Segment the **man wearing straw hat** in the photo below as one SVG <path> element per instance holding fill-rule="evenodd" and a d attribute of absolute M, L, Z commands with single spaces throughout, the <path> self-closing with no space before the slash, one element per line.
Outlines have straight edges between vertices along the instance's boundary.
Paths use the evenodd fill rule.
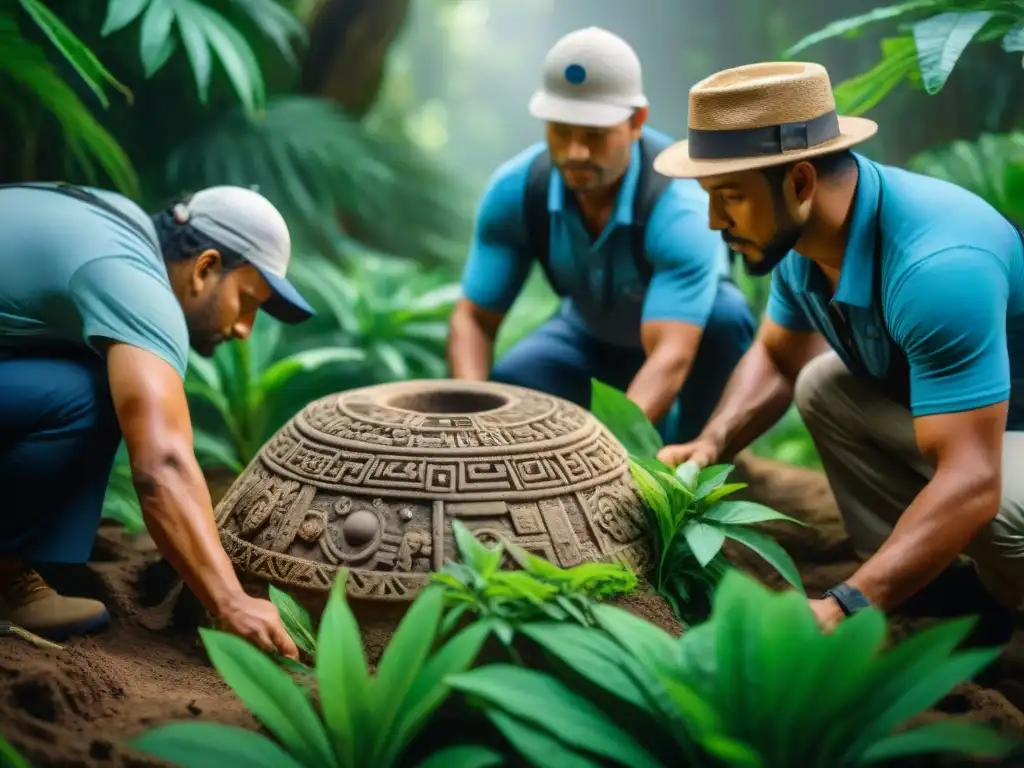
<path fill-rule="evenodd" d="M 475 233 L 463 277 L 464 295 L 452 315 L 449 347 L 452 375 L 460 379 L 492 379 L 544 391 L 588 407 L 593 377 L 624 391 L 669 440 L 689 440 L 699 433 L 719 397 L 733 367 L 752 343 L 757 323 L 741 291 L 729 281 L 728 250 L 706 224 L 707 196 L 694 181 L 671 180 L 652 172 L 653 158 L 673 141 L 645 125 L 648 111 L 639 58 L 625 40 L 601 28 L 589 27 L 569 33 L 556 42 L 545 58 L 543 86 L 530 101 L 531 114 L 545 123 L 546 138 L 516 155 L 495 172 L 479 206 Z M 535 263 L 541 265 L 553 290 L 564 298 L 559 310 L 491 366 L 495 336 Z"/>
<path fill-rule="evenodd" d="M 672 178 L 696 178 L 710 196 L 710 224 L 742 256 L 751 273 L 773 276 L 767 314 L 753 346 L 736 369 L 714 414 L 696 441 L 665 448 L 660 457 L 673 465 L 689 459 L 704 465 L 736 453 L 773 425 L 793 401 L 814 439 L 853 544 L 866 560 L 854 574 L 811 605 L 825 628 L 870 603 L 888 612 L 913 597 L 964 553 L 972 560 L 985 591 L 963 611 L 992 619 L 991 632 L 1007 640 L 1024 592 L 1024 365 L 1024 248 L 1019 230 L 979 196 L 947 182 L 879 164 L 850 150 L 876 133 L 877 125 L 868 119 L 837 116 L 828 73 L 818 64 L 759 63 L 719 72 L 691 88 L 688 139 L 660 153 L 654 168 Z"/>

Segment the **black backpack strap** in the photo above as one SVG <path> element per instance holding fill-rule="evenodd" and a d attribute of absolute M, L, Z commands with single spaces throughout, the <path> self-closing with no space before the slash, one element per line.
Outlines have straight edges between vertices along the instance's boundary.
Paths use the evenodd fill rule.
<path fill-rule="evenodd" d="M 542 150 L 529 166 L 524 197 L 524 220 L 529 251 L 544 271 L 551 289 L 559 296 L 564 296 L 565 292 L 556 283 L 550 264 L 550 214 L 548 208 L 548 198 L 552 165 L 548 150 Z"/>
<path fill-rule="evenodd" d="M 153 242 L 150 234 L 136 221 L 129 216 L 98 196 L 78 186 L 65 182 L 43 183 L 21 182 L 23 183 L 12 183 L 0 184 L 0 189 L 9 188 L 27 188 L 64 194 L 102 209 L 127 224 L 147 242 Z"/>
<path fill-rule="evenodd" d="M 647 258 L 645 246 L 646 226 L 655 204 L 672 182 L 671 178 L 656 172 L 653 167 L 654 160 L 660 152 L 669 145 L 656 140 L 644 133 L 639 140 L 640 154 L 640 167 L 633 204 L 633 241 L 632 254 L 635 266 L 644 286 L 648 285 L 653 275 L 653 268 Z"/>

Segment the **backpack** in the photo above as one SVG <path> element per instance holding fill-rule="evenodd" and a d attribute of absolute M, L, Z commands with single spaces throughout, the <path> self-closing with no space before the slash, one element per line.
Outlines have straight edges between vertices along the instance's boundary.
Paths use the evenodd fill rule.
<path fill-rule="evenodd" d="M 653 170 L 653 163 L 658 154 L 671 143 L 644 132 L 639 140 L 640 156 L 640 168 L 633 205 L 633 245 L 631 251 L 635 266 L 646 289 L 653 274 L 653 268 L 646 257 L 645 248 L 646 223 L 657 201 L 673 180 Z M 525 227 L 530 251 L 543 269 L 553 291 L 560 296 L 566 296 L 565 291 L 556 284 L 550 265 L 550 217 L 547 203 L 552 165 L 549 152 L 544 150 L 535 158 L 528 171 L 524 200 Z"/>

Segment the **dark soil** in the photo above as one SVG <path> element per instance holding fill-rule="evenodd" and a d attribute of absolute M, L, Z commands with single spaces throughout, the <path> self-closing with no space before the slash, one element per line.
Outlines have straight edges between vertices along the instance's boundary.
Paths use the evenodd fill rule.
<path fill-rule="evenodd" d="M 115 526 L 103 526 L 88 568 L 46 574 L 62 592 L 103 598 L 114 616 L 112 625 L 103 635 L 71 641 L 63 652 L 42 650 L 13 637 L 0 638 L 0 731 L 35 766 L 137 767 L 163 765 L 131 751 L 124 743 L 156 725 L 174 720 L 202 719 L 256 729 L 256 723 L 208 663 L 194 628 L 198 615 L 190 601 L 180 600 L 180 586 L 147 537 L 128 538 Z M 832 498 L 820 474 L 761 460 L 751 460 L 743 478 L 751 483 L 750 496 L 810 523 L 811 527 L 766 526 L 796 559 L 810 594 L 818 593 L 856 570 L 856 563 L 848 547 Z M 990 723 L 1009 735 L 1024 738 L 1024 633 L 1018 632 L 1007 651 L 977 682 L 960 686 L 925 718 L 950 717 Z M 680 630 L 668 606 L 658 598 L 639 593 L 618 604 L 677 635 Z M 375 663 L 388 639 L 393 619 L 367 617 L 364 624 L 367 658 Z M 728 552 L 734 560 L 775 587 L 782 584 L 756 556 L 736 547 Z M 895 634 L 900 635 L 930 621 L 928 616 L 895 620 Z M 958 758 L 932 761 L 927 765 L 964 766 L 973 764 Z M 218 481 L 213 489 L 216 499 L 227 489 Z"/>

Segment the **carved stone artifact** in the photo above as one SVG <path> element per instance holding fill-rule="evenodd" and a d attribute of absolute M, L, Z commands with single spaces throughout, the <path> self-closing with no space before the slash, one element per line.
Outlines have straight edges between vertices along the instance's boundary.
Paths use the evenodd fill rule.
<path fill-rule="evenodd" d="M 327 593 L 340 566 L 349 568 L 348 594 L 353 598 L 408 602 L 455 551 L 450 520 L 459 519 L 484 542 L 504 539 L 565 568 L 587 561 L 620 560 L 642 569 L 651 557 L 648 520 L 629 473 L 626 451 L 593 415 L 570 402 L 535 391 L 499 384 L 443 380 L 386 384 L 331 395 L 310 403 L 271 438 L 217 506 L 216 519 L 226 551 L 241 571 L 276 584 Z"/>

